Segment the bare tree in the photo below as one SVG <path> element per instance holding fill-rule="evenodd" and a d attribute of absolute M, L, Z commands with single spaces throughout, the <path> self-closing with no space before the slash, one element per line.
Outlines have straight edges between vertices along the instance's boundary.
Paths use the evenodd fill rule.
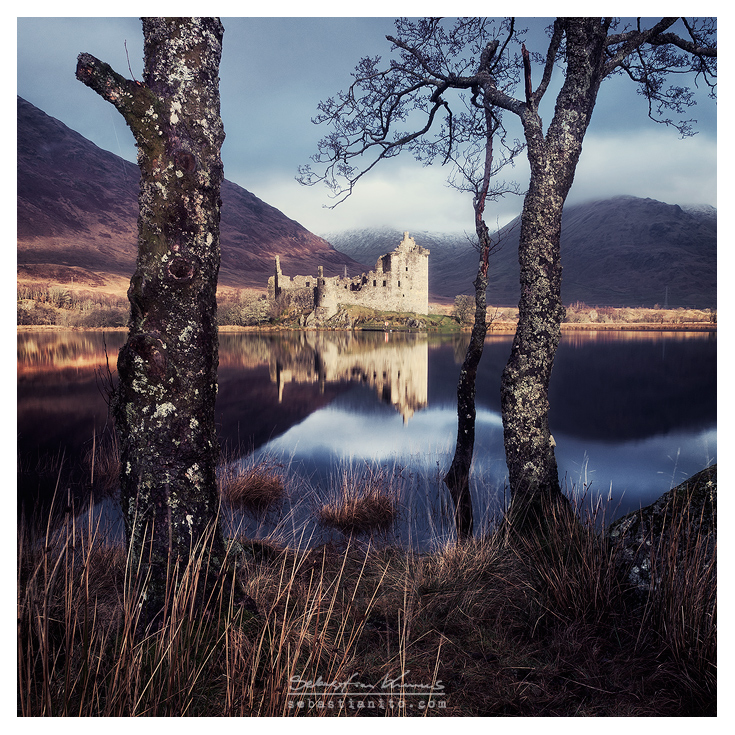
<path fill-rule="evenodd" d="M 210 546 L 210 578 L 218 575 L 225 565 L 225 544 L 217 521 L 219 504 L 215 473 L 218 452 L 214 415 L 217 386 L 218 348 L 216 312 L 216 293 L 220 254 L 220 187 L 223 176 L 220 149 L 225 136 L 220 114 L 218 74 L 224 28 L 218 18 L 143 18 L 144 70 L 142 81 L 125 79 L 105 63 L 84 52 L 78 58 L 76 77 L 116 107 L 135 136 L 141 173 L 137 264 L 128 293 L 131 309 L 128 337 L 118 357 L 119 384 L 112 403 L 121 456 L 121 500 L 133 563 L 150 573 L 143 617 L 149 622 L 163 607 L 166 582 L 202 543 Z"/>
<path fill-rule="evenodd" d="M 474 298 L 468 295 L 459 295 L 455 297 L 453 310 L 453 314 L 460 324 L 469 324 L 474 318 L 474 307 L 475 305 Z"/>
<path fill-rule="evenodd" d="M 480 19 L 461 20 L 448 32 L 438 18 L 414 22 L 396 20 L 399 37 L 387 37 L 400 51 L 400 61 L 379 72 L 376 59 L 363 59 L 350 91 L 320 104 L 321 115 L 314 122 L 329 122 L 336 133 L 322 140 L 316 162 L 328 164 L 323 175 L 316 175 L 309 166 L 300 167 L 300 182 L 310 185 L 325 180 L 340 203 L 351 193 L 358 180 L 379 161 L 409 149 L 417 159 L 429 163 L 438 158 L 453 165 L 449 185 L 473 195 L 475 247 L 479 253 L 478 271 L 474 283 L 474 324 L 458 380 L 457 397 L 458 430 L 454 457 L 444 479 L 454 503 L 455 523 L 458 541 L 472 536 L 473 514 L 469 480 L 474 447 L 476 415 L 476 376 L 485 341 L 489 257 L 498 245 L 492 242 L 484 217 L 486 203 L 509 192 L 517 193 L 515 186 L 495 181 L 496 174 L 522 151 L 521 143 L 508 141 L 499 110 L 484 101 L 481 81 L 451 105 L 445 93 L 457 88 L 451 81 L 472 68 L 476 76 L 493 74 L 510 82 L 515 68 L 497 51 L 504 49 L 514 36 L 514 21 L 502 22 L 497 29 Z M 398 133 L 395 129 L 407 118 L 413 118 L 412 112 L 420 111 L 418 127 Z M 349 160 L 374 153 L 376 159 L 362 170 L 351 166 Z M 493 36 L 484 46 L 476 45 L 475 37 Z M 495 159 L 494 140 L 500 141 L 502 155 Z M 427 136 L 434 126 L 438 127 L 432 139 Z M 446 47 L 454 48 L 454 53 L 445 53 Z M 434 68 L 441 68 L 440 77 L 434 73 Z"/>
<path fill-rule="evenodd" d="M 448 99 L 450 93 L 464 93 L 497 117 L 500 110 L 516 115 L 522 126 L 531 173 L 522 211 L 519 250 L 521 292 L 518 325 L 502 381 L 501 396 L 505 447 L 512 501 L 507 518 L 518 528 L 542 525 L 547 503 L 563 503 L 548 416 L 548 388 L 562 323 L 560 240 L 562 210 L 573 181 L 582 146 L 602 81 L 613 74 L 627 74 L 649 101 L 649 115 L 660 123 L 677 126 L 682 135 L 692 134 L 691 121 L 665 118 L 668 110 L 680 116 L 695 102 L 689 87 L 665 86 L 669 74 L 688 74 L 715 93 L 716 61 L 716 19 L 665 18 L 647 25 L 639 19 L 626 27 L 612 18 L 557 18 L 552 22 L 545 54 L 531 54 L 522 43 L 522 34 L 512 20 L 458 19 L 449 30 L 441 19 L 432 18 L 416 21 L 396 20 L 397 35 L 387 37 L 400 52 L 386 70 L 379 70 L 377 59 L 364 58 L 357 68 L 356 80 L 347 92 L 320 104 L 319 122 L 329 123 L 335 131 L 320 142 L 316 162 L 327 165 L 320 177 L 304 166 L 301 179 L 308 183 L 325 180 L 339 201 L 351 193 L 357 181 L 383 158 L 391 157 L 407 146 L 420 156 L 425 151 L 448 151 L 455 142 L 455 121 Z M 558 65 L 565 76 L 551 120 L 545 128 L 538 109 Z M 540 79 L 534 89 L 532 61 L 540 62 Z M 492 64 L 473 64 L 471 60 L 484 54 L 493 58 Z M 487 126 L 475 129 L 475 140 L 485 142 Z M 403 126 L 414 121 L 420 111 L 423 122 L 407 132 Z M 444 122 L 432 139 L 427 138 L 441 114 Z"/>
<path fill-rule="evenodd" d="M 512 499 L 509 518 L 517 528 L 538 527 L 543 521 L 549 503 L 555 504 L 562 498 L 552 436 L 549 427 L 548 387 L 565 311 L 561 299 L 561 270 L 560 247 L 562 209 L 572 184 L 582 145 L 603 79 L 622 70 L 641 85 L 641 91 L 648 98 L 651 112 L 671 109 L 679 115 L 694 101 L 682 88 L 664 89 L 665 77 L 670 72 L 691 71 L 713 85 L 715 26 L 713 20 L 681 22 L 692 38 L 688 41 L 668 32 L 678 19 L 666 18 L 644 29 L 639 19 L 635 26 L 613 34 L 617 24 L 612 18 L 558 18 L 554 21 L 538 87 L 533 88 L 530 53 L 523 47 L 524 99 L 514 99 L 494 83 L 489 98 L 497 105 L 518 115 L 522 124 L 532 173 L 522 212 L 519 250 L 521 295 L 519 305 L 519 320 L 509 360 L 502 376 L 501 400 L 506 458 Z M 554 66 L 559 62 L 564 72 L 564 82 L 557 96 L 554 114 L 545 131 L 538 108 L 549 86 Z M 683 134 L 691 133 L 690 121 L 661 120 L 677 126 Z"/>

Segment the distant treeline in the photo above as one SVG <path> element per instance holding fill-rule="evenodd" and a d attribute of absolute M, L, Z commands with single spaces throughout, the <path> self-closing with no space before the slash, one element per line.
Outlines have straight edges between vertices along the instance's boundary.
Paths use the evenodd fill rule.
<path fill-rule="evenodd" d="M 666 323 L 675 324 L 701 322 L 714 323 L 718 320 L 716 309 L 690 309 L 682 307 L 674 308 L 662 308 L 657 304 L 653 308 L 641 307 L 611 307 L 591 306 L 578 301 L 566 307 L 566 316 L 564 321 L 568 323 Z"/>

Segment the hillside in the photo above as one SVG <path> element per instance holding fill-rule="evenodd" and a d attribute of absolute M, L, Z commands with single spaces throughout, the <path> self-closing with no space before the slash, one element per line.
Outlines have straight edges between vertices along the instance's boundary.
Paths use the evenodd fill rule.
<path fill-rule="evenodd" d="M 96 287 L 125 284 L 133 272 L 136 253 L 139 169 L 136 165 L 100 148 L 18 96 L 17 175 L 17 258 L 19 279 L 46 280 Z M 273 270 L 273 257 L 279 253 L 284 272 L 291 275 L 301 272 L 316 272 L 317 265 L 323 265 L 327 276 L 343 273 L 345 266 L 354 271 L 362 271 L 364 267 L 333 249 L 331 245 L 241 187 L 225 180 L 222 187 L 221 251 L 220 285 L 236 287 L 264 287 Z"/>
<path fill-rule="evenodd" d="M 715 208 L 706 206 L 688 207 L 628 196 L 569 206 L 565 209 L 562 228 L 563 302 L 568 304 L 580 301 L 593 305 L 622 306 L 651 306 L 655 304 L 704 308 L 716 306 L 717 221 Z M 418 244 L 431 250 L 429 283 L 433 298 L 451 299 L 459 293 L 471 293 L 478 257 L 464 234 L 448 235 L 414 232 L 413 236 Z M 495 234 L 502 239 L 502 248 L 491 257 L 488 301 L 494 305 L 517 306 L 519 295 L 519 268 L 517 258 L 519 222 L 517 218 Z M 362 262 L 372 263 L 401 234 L 394 230 L 376 229 L 327 234 L 335 248 Z"/>
<path fill-rule="evenodd" d="M 18 97 L 17 254 L 19 280 L 51 281 L 124 291 L 134 267 L 137 235 L 138 167 L 97 146 L 26 101 Z M 716 306 L 717 212 L 708 206 L 689 207 L 624 196 L 566 207 L 563 220 L 562 255 L 564 269 L 562 296 L 566 304 L 582 301 L 594 306 L 687 306 L 704 308 Z M 355 274 L 373 268 L 378 257 L 396 247 L 403 233 L 390 229 L 351 230 L 318 237 L 238 185 L 226 180 L 222 187 L 223 206 L 221 228 L 222 258 L 220 281 L 221 286 L 263 288 L 272 272 L 274 255 L 279 254 L 285 275 L 312 273 L 322 264 L 326 275 Z M 431 298 L 450 302 L 459 293 L 471 293 L 478 257 L 464 233 L 448 235 L 426 232 L 411 232 L 417 243 L 431 250 L 429 284 Z M 498 232 L 504 245 L 491 259 L 488 301 L 494 305 L 515 306 L 518 302 L 518 218 Z"/>

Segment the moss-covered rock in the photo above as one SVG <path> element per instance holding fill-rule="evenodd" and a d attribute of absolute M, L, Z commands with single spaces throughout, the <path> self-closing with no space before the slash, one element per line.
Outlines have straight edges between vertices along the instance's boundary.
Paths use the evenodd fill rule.
<path fill-rule="evenodd" d="M 716 548 L 716 512 L 717 466 L 713 465 L 664 494 L 653 503 L 621 518 L 610 525 L 608 532 L 610 538 L 621 542 L 622 559 L 627 568 L 628 579 L 640 593 L 647 593 L 664 572 L 665 565 L 685 563 L 695 546 L 704 554 L 704 564 L 712 561 Z"/>

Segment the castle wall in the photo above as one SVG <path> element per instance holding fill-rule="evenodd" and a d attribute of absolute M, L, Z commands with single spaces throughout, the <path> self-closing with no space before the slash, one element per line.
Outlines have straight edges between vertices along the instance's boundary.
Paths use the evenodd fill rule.
<path fill-rule="evenodd" d="M 406 231 L 403 239 L 394 251 L 379 257 L 375 269 L 355 277 L 324 277 L 321 266 L 316 279 L 305 276 L 286 277 L 280 272 L 280 262 L 277 256 L 275 276 L 269 279 L 269 295 L 311 287 L 311 282 L 315 280 L 314 304 L 317 314 L 321 318 L 327 318 L 337 312 L 340 304 L 364 306 L 384 311 L 413 312 L 421 314 L 428 314 L 428 259 L 430 251 L 417 245 Z"/>
<path fill-rule="evenodd" d="M 275 300 L 278 296 L 285 295 L 289 303 L 297 305 L 307 310 L 314 310 L 316 299 L 317 278 L 313 276 L 298 276 L 290 277 L 283 274 L 280 267 L 280 258 L 276 255 L 275 262 L 275 274 L 269 278 L 267 287 L 269 300 Z"/>

